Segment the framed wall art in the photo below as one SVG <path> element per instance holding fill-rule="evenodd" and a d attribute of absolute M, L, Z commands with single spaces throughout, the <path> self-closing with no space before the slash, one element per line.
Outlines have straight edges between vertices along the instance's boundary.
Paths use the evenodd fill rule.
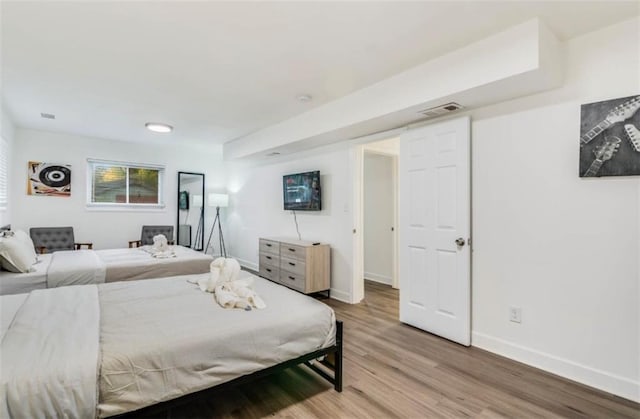
<path fill-rule="evenodd" d="M 27 195 L 32 195 L 69 197 L 71 194 L 71 165 L 46 163 L 40 162 L 28 161 Z"/>
<path fill-rule="evenodd" d="M 580 154 L 579 173 L 580 177 L 623 176 L 640 175 L 640 111 L 640 95 L 639 95 L 581 105 Z"/>

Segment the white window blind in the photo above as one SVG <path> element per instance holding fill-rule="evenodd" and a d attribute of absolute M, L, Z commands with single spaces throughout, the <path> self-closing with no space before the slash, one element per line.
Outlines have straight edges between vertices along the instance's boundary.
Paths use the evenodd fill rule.
<path fill-rule="evenodd" d="M 88 178 L 87 193 L 89 206 L 138 207 L 163 207 L 163 184 L 164 166 L 97 160 L 89 159 L 88 164 Z"/>
<path fill-rule="evenodd" d="M 9 144 L 4 138 L 0 137 L 0 210 L 6 210 L 8 203 L 8 177 L 9 167 L 8 169 L 9 161 Z"/>

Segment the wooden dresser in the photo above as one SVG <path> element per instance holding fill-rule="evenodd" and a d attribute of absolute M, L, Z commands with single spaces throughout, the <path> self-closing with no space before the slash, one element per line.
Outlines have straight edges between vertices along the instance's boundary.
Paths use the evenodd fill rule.
<path fill-rule="evenodd" d="M 259 272 L 260 276 L 306 294 L 330 290 L 330 246 L 326 244 L 316 244 L 312 242 L 281 238 L 259 238 Z"/>

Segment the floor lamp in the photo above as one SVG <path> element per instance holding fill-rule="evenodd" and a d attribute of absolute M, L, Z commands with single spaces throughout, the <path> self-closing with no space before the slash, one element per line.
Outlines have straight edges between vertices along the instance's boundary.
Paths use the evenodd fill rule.
<path fill-rule="evenodd" d="M 208 206 L 212 207 L 216 207 L 216 214 L 204 253 L 206 254 L 210 245 L 212 236 L 217 224 L 218 229 L 220 250 L 222 256 L 226 258 L 227 257 L 223 234 L 221 225 L 220 214 L 220 208 L 229 206 L 228 205 L 229 198 L 228 194 L 210 193 L 208 196 Z"/>

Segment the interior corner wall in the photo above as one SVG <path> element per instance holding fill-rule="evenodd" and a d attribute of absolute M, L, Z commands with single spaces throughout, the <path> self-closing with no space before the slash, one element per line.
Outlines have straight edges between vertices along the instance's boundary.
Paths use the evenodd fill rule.
<path fill-rule="evenodd" d="M 3 108 L 0 113 L 0 136 L 7 142 L 8 148 L 8 162 L 11 166 L 11 157 L 13 148 L 15 132 L 15 127 L 12 121 Z M 0 210 L 0 227 L 11 223 L 12 219 L 11 214 L 11 208 L 9 204 L 6 209 Z M 9 201 L 10 202 L 13 191 L 12 182 L 12 174 L 9 166 L 7 176 L 7 189 Z"/>
<path fill-rule="evenodd" d="M 258 164 L 231 164 L 229 183 L 230 203 L 225 215 L 225 236 L 228 253 L 239 260 L 243 266 L 258 270 L 258 241 L 260 237 L 284 237 L 297 239 L 296 227 L 292 211 L 283 210 L 283 193 L 282 176 L 288 174 L 319 170 L 321 175 L 322 211 L 296 211 L 300 234 L 303 240 L 324 242 L 331 246 L 331 297 L 350 302 L 352 273 L 352 246 L 351 177 L 349 151 L 347 147 L 329 147 L 307 155 L 299 154 L 293 159 L 289 156 L 278 158 Z"/>
<path fill-rule="evenodd" d="M 94 242 L 94 249 L 126 247 L 128 240 L 139 239 L 142 225 L 176 225 L 177 215 L 177 171 L 184 171 L 205 173 L 206 191 L 217 191 L 226 186 L 226 180 L 221 147 L 200 148 L 184 146 L 155 145 L 125 142 L 17 128 L 11 158 L 11 187 L 10 208 L 12 212 L 12 227 L 27 230 L 31 227 L 44 226 L 73 226 L 76 242 Z M 160 210 L 131 210 L 111 211 L 87 209 L 87 158 L 165 165 L 164 188 L 165 209 Z M 71 197 L 30 196 L 26 194 L 27 161 L 71 164 Z M 205 231 L 209 232 L 215 211 L 207 207 L 205 211 L 206 216 Z"/>
<path fill-rule="evenodd" d="M 388 285 L 392 285 L 393 267 L 393 234 L 391 229 L 394 225 L 394 189 L 393 185 L 394 177 L 393 172 L 394 168 L 392 156 L 364 151 L 363 199 L 363 232 L 364 254 L 364 278 Z"/>
<path fill-rule="evenodd" d="M 580 104 L 640 94 L 640 20 L 636 18 L 571 40 L 566 45 L 566 81 L 562 88 L 485 108 L 472 113 L 473 211 L 472 344 L 630 399 L 640 400 L 640 252 L 640 177 L 578 178 Z M 509 307 L 521 307 L 522 324 L 509 322 Z"/>

